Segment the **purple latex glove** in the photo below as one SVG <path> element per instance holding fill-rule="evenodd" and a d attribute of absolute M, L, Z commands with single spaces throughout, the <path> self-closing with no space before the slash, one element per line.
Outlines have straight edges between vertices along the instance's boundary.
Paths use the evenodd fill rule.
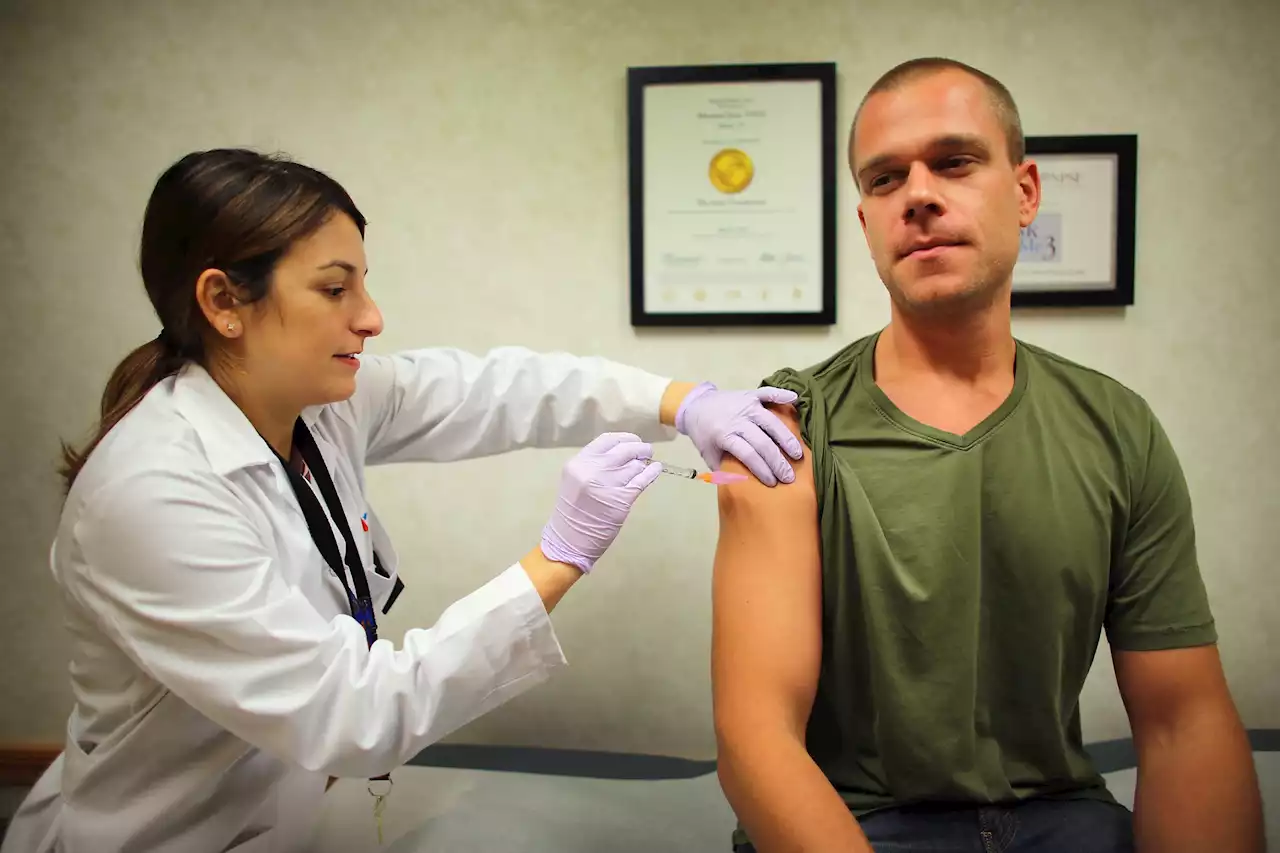
<path fill-rule="evenodd" d="M 552 516 L 544 528 L 540 547 L 544 555 L 551 560 L 574 565 L 588 573 L 613 542 L 637 498 L 661 473 L 661 463 L 650 461 L 652 446 L 630 433 L 607 433 L 595 439 L 567 463 L 563 470 L 559 493 Z"/>
<path fill-rule="evenodd" d="M 720 391 L 710 383 L 704 382 L 689 392 L 677 411 L 675 425 L 679 432 L 690 437 L 705 462 L 713 470 L 718 470 L 724 453 L 729 453 L 741 462 L 763 483 L 769 486 L 794 482 L 794 470 L 783 455 L 782 450 L 796 460 L 803 458 L 803 447 L 785 423 L 764 407 L 764 403 L 789 404 L 798 399 L 795 392 L 769 386 L 747 391 Z"/>

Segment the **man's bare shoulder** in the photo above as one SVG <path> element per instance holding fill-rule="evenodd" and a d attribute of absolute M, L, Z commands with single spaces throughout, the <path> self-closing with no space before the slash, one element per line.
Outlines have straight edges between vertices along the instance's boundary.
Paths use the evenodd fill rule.
<path fill-rule="evenodd" d="M 745 481 L 718 487 L 720 515 L 722 525 L 791 522 L 799 518 L 814 518 L 817 504 L 812 465 L 812 451 L 804 441 L 797 412 L 793 405 L 771 405 L 767 406 L 801 441 L 804 454 L 801 460 L 789 460 L 796 475 L 792 483 L 767 486 L 754 477 L 742 463 L 730 456 L 725 457 L 721 467 L 722 471 L 748 475 Z"/>

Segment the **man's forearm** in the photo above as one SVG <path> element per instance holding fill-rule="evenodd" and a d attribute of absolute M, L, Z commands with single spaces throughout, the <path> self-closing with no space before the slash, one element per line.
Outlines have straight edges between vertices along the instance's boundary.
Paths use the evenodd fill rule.
<path fill-rule="evenodd" d="M 719 778 L 726 796 L 759 853 L 810 853 L 814 851 L 849 853 L 872 853 L 872 849 L 848 808 L 800 743 L 788 736 L 772 736 L 758 732 L 738 738 L 722 738 L 719 756 Z"/>
<path fill-rule="evenodd" d="M 1173 731 L 1153 735 L 1137 743 L 1139 766 L 1135 803 L 1135 830 L 1138 853 L 1197 853 L 1210 850 L 1220 853 L 1264 853 L 1264 834 L 1260 794 L 1250 746 L 1244 729 L 1234 712 L 1204 716 Z"/>

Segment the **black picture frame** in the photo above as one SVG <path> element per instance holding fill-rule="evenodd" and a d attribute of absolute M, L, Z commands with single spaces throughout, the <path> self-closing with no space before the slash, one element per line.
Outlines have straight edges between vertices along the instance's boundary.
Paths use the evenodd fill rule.
<path fill-rule="evenodd" d="M 1136 188 L 1138 141 L 1137 134 L 1115 134 L 1111 135 L 1026 136 L 1026 156 L 1036 162 L 1041 176 L 1042 196 L 1041 212 L 1029 228 L 1034 229 L 1053 205 L 1053 194 L 1056 187 L 1065 187 L 1071 171 L 1060 174 L 1053 169 L 1058 162 L 1102 157 L 1114 161 L 1114 183 L 1107 191 L 1114 215 L 1111 224 L 1110 273 L 1104 281 L 1095 281 L 1087 275 L 1085 285 L 1064 276 L 1060 287 L 1053 287 L 1053 273 L 1041 270 L 1042 278 L 1033 286 L 1019 282 L 1019 269 L 1015 265 L 1012 304 L 1013 308 L 1056 307 L 1120 307 L 1134 305 L 1135 299 Z M 1023 228 L 1023 248 L 1037 239 Z M 1082 192 L 1078 186 L 1071 191 Z M 1083 271 L 1075 269 L 1077 276 Z"/>
<path fill-rule="evenodd" d="M 798 326 L 831 325 L 836 322 L 836 89 L 836 64 L 832 62 L 630 67 L 627 72 L 630 287 L 631 325 L 638 327 L 675 326 Z M 816 311 L 660 311 L 645 302 L 645 228 L 646 214 L 645 181 L 646 169 L 656 168 L 645 160 L 645 94 L 647 87 L 663 85 L 768 82 L 776 81 L 816 81 L 820 88 L 818 113 L 820 157 L 821 305 Z"/>

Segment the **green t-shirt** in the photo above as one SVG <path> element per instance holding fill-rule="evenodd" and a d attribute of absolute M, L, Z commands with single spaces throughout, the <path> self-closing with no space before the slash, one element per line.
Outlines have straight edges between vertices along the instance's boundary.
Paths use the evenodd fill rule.
<path fill-rule="evenodd" d="M 857 816 L 881 807 L 917 802 L 988 803 L 1054 796 L 1110 798 L 1082 743 L 1079 697 L 1104 628 L 1113 649 L 1150 650 L 1216 643 L 1215 628 L 1198 565 L 1188 490 L 1172 445 L 1145 401 L 1118 382 L 1026 343 L 1017 342 L 1014 390 L 997 410 L 963 437 L 932 429 L 899 411 L 873 381 L 876 336 L 872 334 L 808 370 L 779 370 L 764 383 L 794 390 L 804 438 L 812 451 L 822 551 L 823 645 L 819 683 L 807 730 L 807 750 Z"/>

